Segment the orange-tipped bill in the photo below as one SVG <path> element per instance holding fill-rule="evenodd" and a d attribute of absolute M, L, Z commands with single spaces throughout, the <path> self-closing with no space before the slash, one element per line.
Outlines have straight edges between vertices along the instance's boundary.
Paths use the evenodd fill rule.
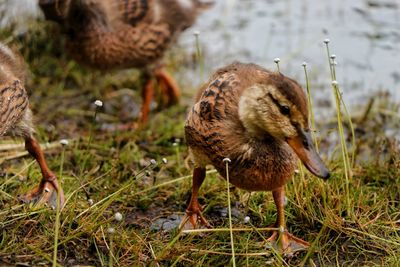
<path fill-rule="evenodd" d="M 287 142 L 297 155 L 309 171 L 318 177 L 325 179 L 328 179 L 330 175 L 329 171 L 316 151 L 312 142 L 310 133 L 302 131 L 298 136 L 286 139 Z"/>

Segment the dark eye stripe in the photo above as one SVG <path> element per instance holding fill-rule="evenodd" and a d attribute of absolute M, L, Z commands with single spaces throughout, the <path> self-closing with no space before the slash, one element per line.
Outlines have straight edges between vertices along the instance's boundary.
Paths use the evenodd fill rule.
<path fill-rule="evenodd" d="M 282 114 L 286 116 L 289 116 L 290 114 L 290 108 L 287 106 L 281 105 L 278 100 L 275 99 L 272 95 L 273 94 L 268 93 L 268 95 L 274 103 L 279 109 Z"/>

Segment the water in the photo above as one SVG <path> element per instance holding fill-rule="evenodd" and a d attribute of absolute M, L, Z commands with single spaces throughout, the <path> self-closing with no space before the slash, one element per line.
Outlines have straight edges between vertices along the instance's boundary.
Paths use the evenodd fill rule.
<path fill-rule="evenodd" d="M 193 31 L 200 31 L 200 42 L 204 53 L 205 69 L 202 79 L 198 69 L 185 74 L 193 81 L 198 84 L 205 80 L 214 69 L 237 60 L 245 62 L 253 62 L 273 70 L 277 68 L 273 60 L 277 57 L 281 58 L 280 67 L 281 72 L 294 78 L 304 84 L 304 74 L 302 63 L 307 62 L 314 98 L 317 105 L 326 107 L 332 105 L 331 83 L 324 39 L 329 37 L 331 53 L 337 55 L 337 79 L 344 94 L 344 99 L 352 108 L 367 102 L 370 97 L 376 96 L 377 92 L 388 91 L 394 101 L 400 102 L 399 84 L 400 80 L 400 46 L 400 0 L 373 1 L 361 0 L 348 1 L 344 0 L 327 1 L 315 0 L 233 0 L 229 1 L 218 1 L 212 9 L 202 14 L 195 26 L 185 32 L 180 40 L 181 44 L 189 50 L 195 52 Z"/>
<path fill-rule="evenodd" d="M 38 0 L 0 0 L 0 28 L 8 27 L 12 25 L 14 27 L 16 35 L 20 33 L 26 32 L 28 28 L 31 21 L 42 15 L 40 9 L 38 5 Z"/>

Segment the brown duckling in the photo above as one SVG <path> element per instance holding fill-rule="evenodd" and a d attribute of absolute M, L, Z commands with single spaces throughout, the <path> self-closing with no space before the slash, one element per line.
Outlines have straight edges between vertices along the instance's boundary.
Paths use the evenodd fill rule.
<path fill-rule="evenodd" d="M 19 198 L 25 202 L 48 203 L 54 207 L 57 205 L 57 193 L 60 194 L 60 204 L 61 208 L 65 203 L 63 191 L 61 187 L 58 183 L 55 175 L 49 168 L 46 163 L 44 155 L 38 143 L 34 137 L 34 128 L 32 120 L 32 113 L 29 107 L 28 96 L 24 87 L 25 75 L 25 65 L 21 56 L 13 52 L 6 46 L 0 43 L 0 136 L 10 136 L 21 137 L 25 139 L 25 149 L 35 158 L 39 165 L 42 173 L 42 179 L 39 185 L 29 193 Z"/>
<path fill-rule="evenodd" d="M 314 148 L 310 135 L 308 108 L 305 93 L 297 82 L 279 73 L 269 71 L 259 66 L 252 64 L 234 63 L 216 71 L 209 80 L 200 90 L 196 98 L 195 103 L 188 115 L 185 127 L 185 134 L 187 143 L 195 164 L 191 199 L 180 227 L 183 227 L 188 220 L 195 228 L 198 221 L 205 226 L 210 226 L 203 216 L 197 198 L 199 189 L 206 175 L 206 165 L 211 164 L 216 168 L 220 175 L 226 178 L 226 166 L 223 158 L 229 158 L 231 162 L 229 166 L 229 179 L 232 184 L 243 189 L 253 191 L 272 191 L 277 210 L 277 218 L 275 226 L 281 229 L 280 245 L 283 251 L 288 252 L 307 247 L 309 243 L 287 233 L 284 215 L 284 186 L 292 177 L 299 158 L 311 173 L 325 179 L 329 177 L 329 172 Z M 276 241 L 279 234 L 278 230 L 270 237 L 269 241 Z"/>
<path fill-rule="evenodd" d="M 144 70 L 146 81 L 142 94 L 143 100 L 140 118 L 143 122 L 147 121 L 151 102 L 154 92 L 152 77 L 156 79 L 163 94 L 167 99 L 167 105 L 178 103 L 180 92 L 177 84 L 171 76 L 160 67 L 159 62 L 165 52 L 176 39 L 181 32 L 192 25 L 200 11 L 208 7 L 211 3 L 203 3 L 198 0 L 71 0 L 40 0 L 39 3 L 47 19 L 56 21 L 62 25 L 67 35 L 67 49 L 73 58 L 84 65 L 103 70 L 129 68 L 139 68 Z"/>

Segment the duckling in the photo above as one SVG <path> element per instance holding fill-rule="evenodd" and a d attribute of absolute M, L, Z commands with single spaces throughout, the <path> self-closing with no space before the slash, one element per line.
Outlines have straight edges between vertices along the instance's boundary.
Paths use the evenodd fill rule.
<path fill-rule="evenodd" d="M 67 34 L 67 49 L 72 57 L 77 61 L 87 66 L 103 70 L 130 68 L 139 68 L 143 70 L 146 82 L 142 94 L 143 101 L 140 119 L 143 123 L 147 121 L 154 90 L 153 76 L 158 83 L 163 94 L 167 99 L 167 104 L 171 105 L 178 102 L 180 95 L 180 90 L 175 80 L 160 66 L 159 62 L 165 52 L 177 38 L 181 32 L 192 25 L 201 10 L 209 7 L 212 3 L 204 3 L 197 0 L 78 0 L 74 1 L 68 0 L 40 0 L 39 3 L 47 19 L 55 21 L 61 24 Z"/>
<path fill-rule="evenodd" d="M 25 66 L 22 57 L 0 42 L 0 136 L 10 136 L 21 137 L 25 139 L 25 149 L 35 158 L 39 165 L 42 173 L 42 180 L 36 188 L 19 198 L 25 202 L 48 203 L 54 207 L 57 205 L 57 192 L 60 196 L 60 208 L 64 205 L 65 200 L 62 188 L 59 184 L 55 175 L 49 168 L 39 144 L 33 135 L 34 133 L 34 126 L 32 120 L 32 113 L 29 107 L 28 96 L 24 86 L 26 75 Z"/>
<path fill-rule="evenodd" d="M 222 177 L 226 178 L 226 163 L 222 161 L 229 157 L 229 180 L 234 186 L 251 191 L 271 191 L 277 208 L 277 218 L 275 226 L 281 230 L 273 233 L 269 240 L 275 244 L 281 234 L 279 245 L 283 252 L 289 252 L 308 247 L 309 243 L 288 233 L 285 222 L 284 213 L 284 186 L 292 177 L 299 158 L 311 173 L 326 180 L 329 176 L 329 171 L 315 150 L 310 136 L 309 119 L 306 97 L 300 85 L 295 81 L 279 73 L 269 71 L 255 64 L 245 64 L 237 62 L 216 71 L 199 91 L 194 104 L 188 115 L 185 125 L 185 133 L 186 141 L 194 162 L 193 181 L 191 199 L 180 227 L 184 226 L 189 221 L 195 229 L 198 222 L 206 226 L 210 226 L 203 215 L 197 198 L 199 189 L 206 176 L 206 165 L 212 164 Z"/>

